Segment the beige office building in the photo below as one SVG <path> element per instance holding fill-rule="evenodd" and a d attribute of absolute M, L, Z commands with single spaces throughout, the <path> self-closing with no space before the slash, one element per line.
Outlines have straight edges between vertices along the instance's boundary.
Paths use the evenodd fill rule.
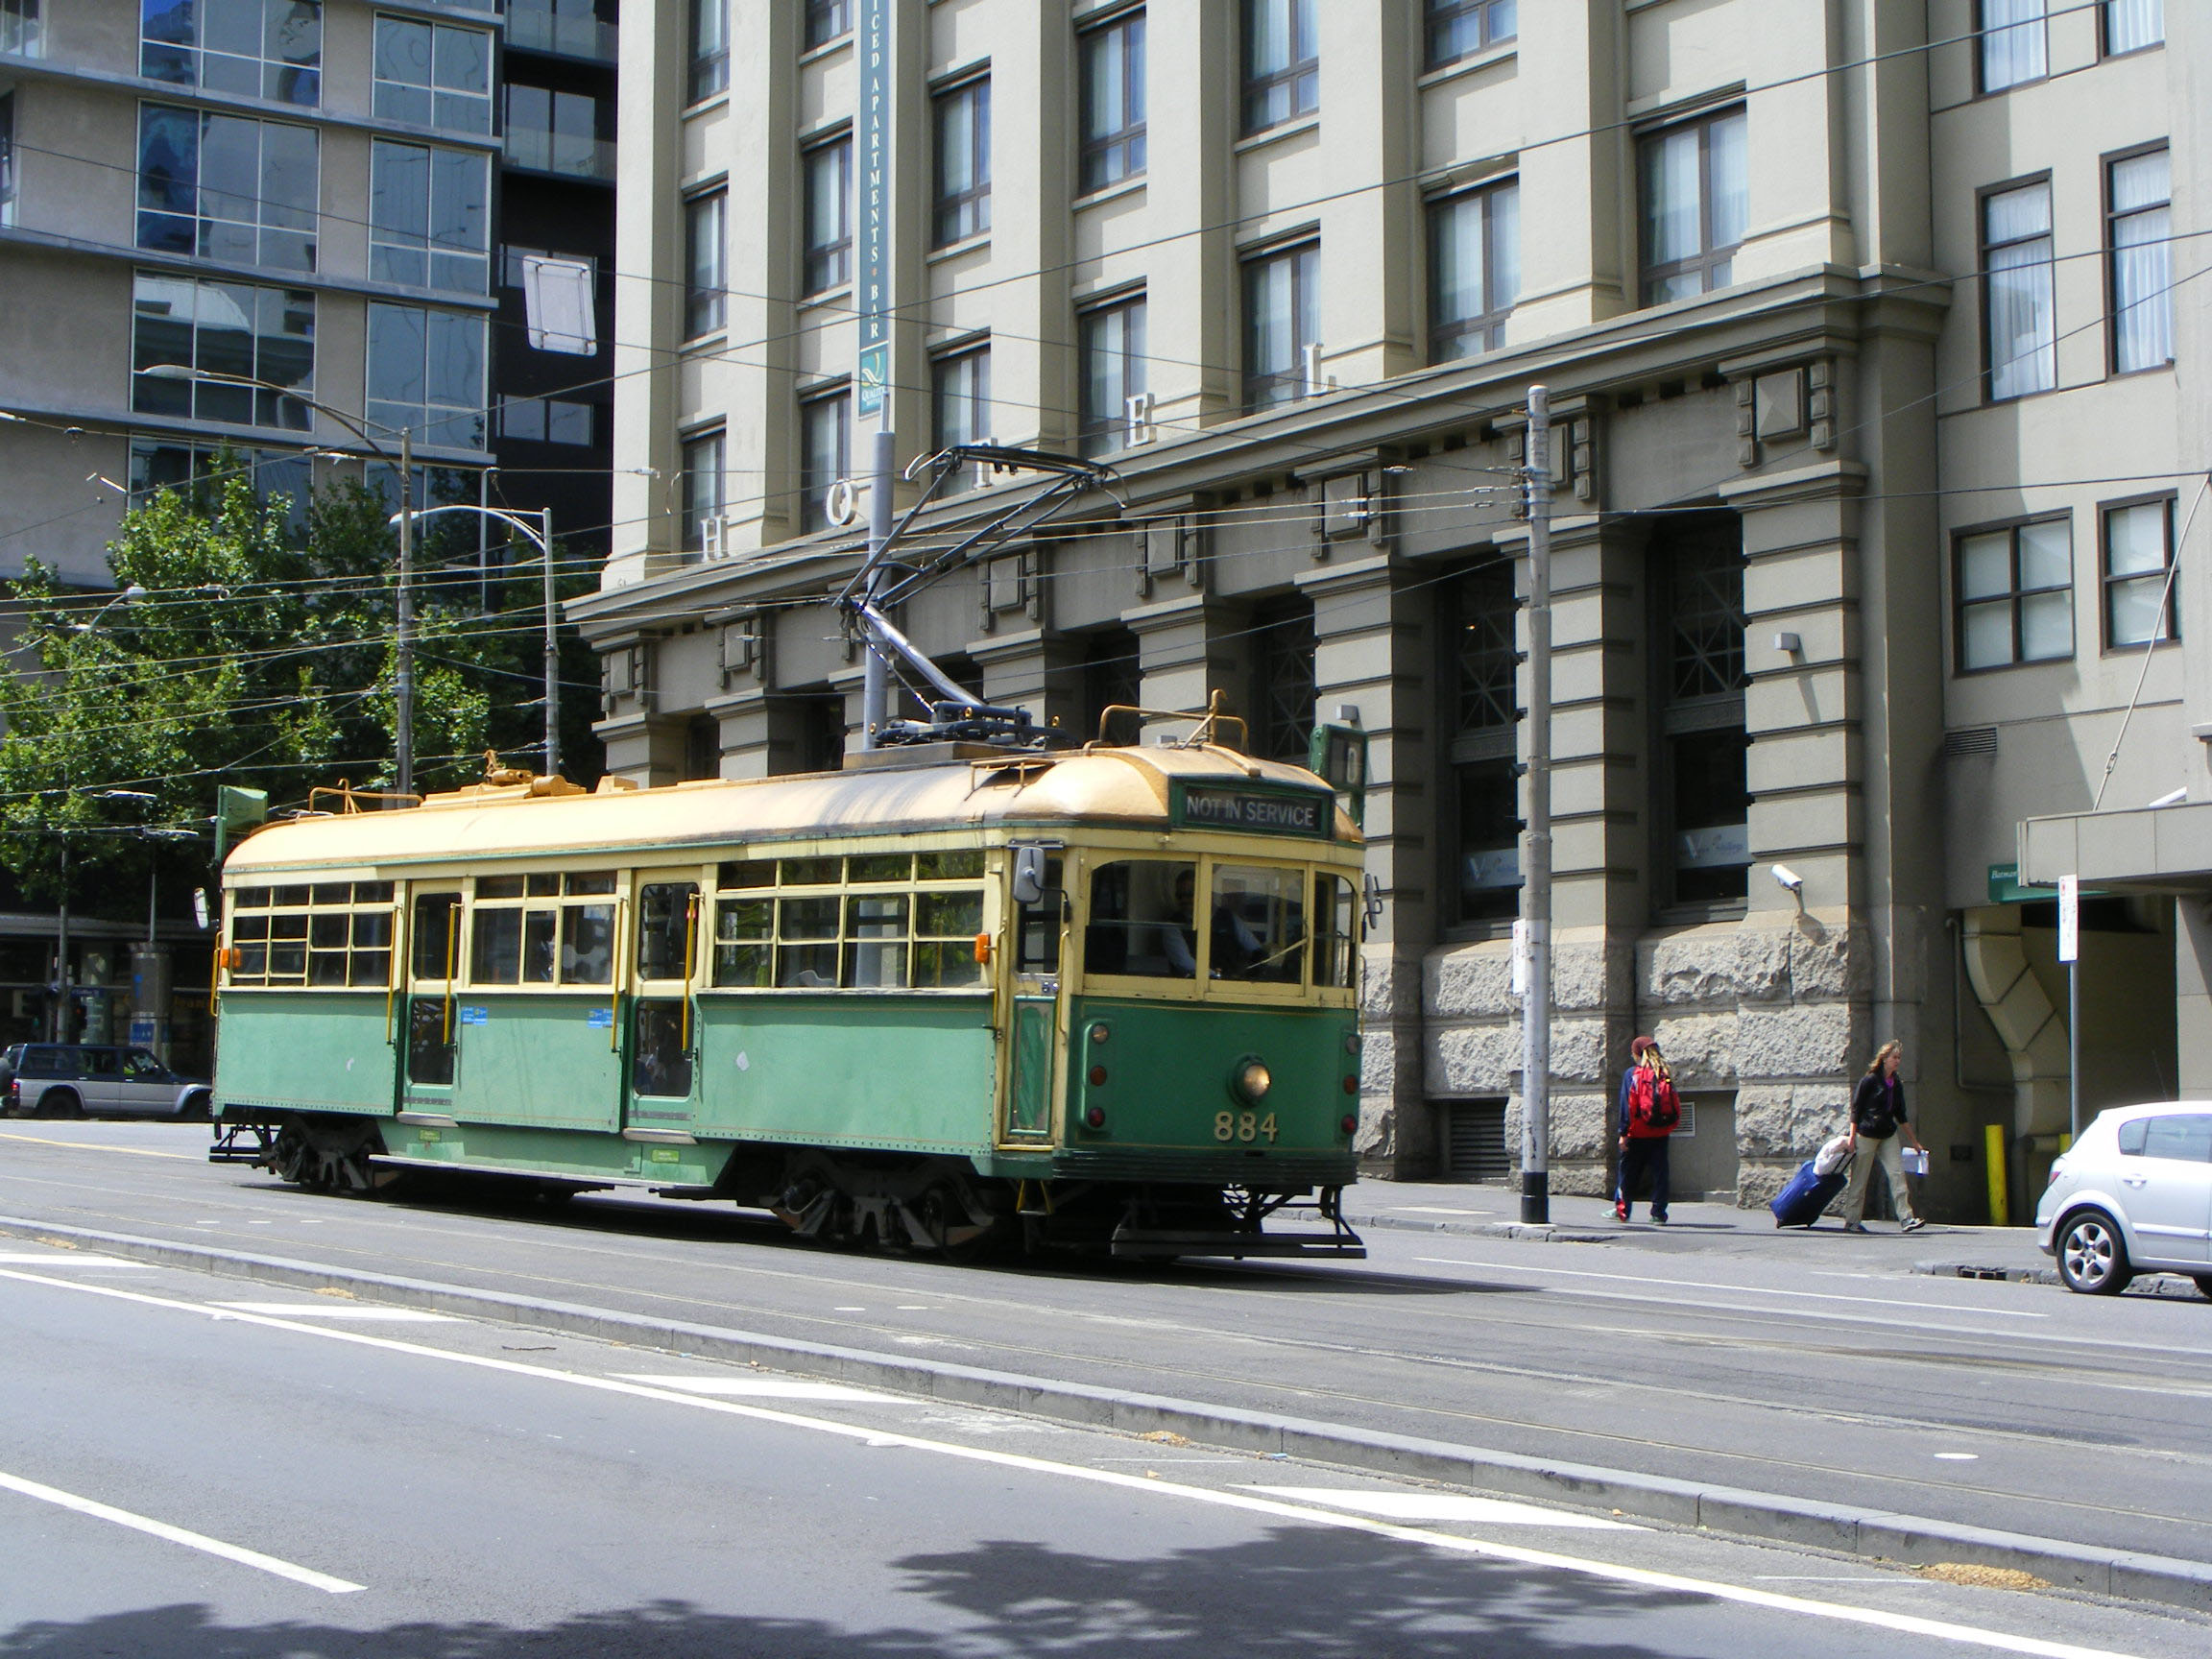
<path fill-rule="evenodd" d="M 1995 1126 L 2017 1191 L 2067 1121 L 2063 995 L 2047 896 L 2010 882 L 2018 820 L 2207 790 L 2193 724 L 2212 691 L 2164 642 L 2202 625 L 2203 583 L 2167 583 L 2201 461 L 2193 294 L 2191 123 L 2206 103 L 2189 7 L 1918 0 L 887 0 L 889 399 L 901 464 L 961 441 L 1086 453 L 1120 481 L 911 602 L 902 625 L 968 686 L 1080 731 L 1111 701 L 1192 709 L 1221 690 L 1268 755 L 1302 755 L 1313 720 L 1357 719 L 1375 744 L 1366 827 L 1382 916 L 1368 937 L 1362 1150 L 1377 1172 L 1505 1175 L 1518 1148 L 1521 1040 L 1509 969 L 1527 673 L 1517 657 L 1527 531 L 1515 506 L 1527 386 L 1549 386 L 1555 425 L 1556 1188 L 1597 1191 L 1606 1181 L 1614 1091 L 1632 1034 L 1660 1038 L 1692 1110 L 1674 1148 L 1676 1189 L 1760 1200 L 1828 1134 L 1877 1043 L 1901 1037 L 1936 1214 L 1982 1215 Z M 872 182 L 854 159 L 866 0 L 670 1 L 623 13 L 615 555 L 578 618 L 603 653 L 609 766 L 644 781 L 832 766 L 857 728 L 861 663 L 824 600 L 856 566 L 859 526 L 829 522 L 829 485 L 854 472 L 855 227 Z M 2175 906 L 2109 893 L 2088 907 L 2084 1094 L 2091 1104 L 2176 1086 Z M 1027 488 L 981 477 L 916 520 L 916 546 L 952 546 Z M 2202 1001 L 2191 924 L 2179 953 Z"/>

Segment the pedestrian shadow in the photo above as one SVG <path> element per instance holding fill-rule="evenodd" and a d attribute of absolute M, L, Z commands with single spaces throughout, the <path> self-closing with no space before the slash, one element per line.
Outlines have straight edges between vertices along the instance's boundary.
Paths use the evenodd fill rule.
<path fill-rule="evenodd" d="M 1331 1527 L 1281 1525 L 1238 1544 L 1132 1553 L 1130 1540 L 1152 1532 L 1134 1515 L 1091 1515 L 1089 1528 L 1114 1528 L 1091 1549 L 1003 1539 L 878 1566 L 861 1559 L 808 1585 L 760 1584 L 755 1598 L 785 1609 L 830 1586 L 849 1603 L 892 1614 L 887 1623 L 729 1609 L 744 1599 L 745 1560 L 733 1558 L 714 1606 L 675 1599 L 531 1621 L 378 1619 L 373 1593 L 345 1602 L 329 1619 L 228 1624 L 204 1604 L 175 1604 L 70 1622 L 27 1623 L 0 1634 L 4 1659 L 946 1659 L 947 1655 L 1050 1654 L 1060 1659 L 1616 1659 L 1725 1652 L 1743 1634 L 1743 1612 L 1697 1597 L 1461 1555 L 1431 1547 Z"/>

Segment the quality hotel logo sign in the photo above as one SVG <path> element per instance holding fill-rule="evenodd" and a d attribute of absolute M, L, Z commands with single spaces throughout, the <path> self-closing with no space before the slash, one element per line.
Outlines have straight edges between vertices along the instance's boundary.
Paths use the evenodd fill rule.
<path fill-rule="evenodd" d="M 1266 793 L 1188 784 L 1181 792 L 1179 821 L 1183 826 L 1226 829 L 1259 832 L 1324 836 L 1332 827 L 1327 813 L 1333 803 L 1329 796 L 1311 793 Z"/>

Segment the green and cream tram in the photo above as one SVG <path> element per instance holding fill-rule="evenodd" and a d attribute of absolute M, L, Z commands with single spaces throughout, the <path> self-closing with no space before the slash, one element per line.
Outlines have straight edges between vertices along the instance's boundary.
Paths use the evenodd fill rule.
<path fill-rule="evenodd" d="M 520 1175 L 563 1190 L 626 1187 L 768 1209 L 808 1237 L 957 1251 L 989 1238 L 1135 1256 L 1360 1254 L 1335 1201 L 1356 1171 L 1360 837 L 1325 782 L 1308 771 L 1198 744 L 1023 755 L 946 745 L 879 751 L 847 772 L 586 793 L 555 778 L 474 786 L 398 810 L 343 810 L 273 824 L 236 848 L 224 871 L 217 1157 L 246 1155 L 308 1187 L 367 1191 L 418 1168 Z"/>

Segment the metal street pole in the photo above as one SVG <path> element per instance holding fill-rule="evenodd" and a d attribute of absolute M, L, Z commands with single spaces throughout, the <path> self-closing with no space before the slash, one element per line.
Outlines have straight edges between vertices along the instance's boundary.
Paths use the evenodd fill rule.
<path fill-rule="evenodd" d="M 60 997 L 53 1023 L 52 1040 L 60 1044 L 70 1040 L 71 987 L 68 892 L 68 874 L 69 866 L 67 830 L 60 830 L 60 895 L 58 909 L 58 974 Z"/>
<path fill-rule="evenodd" d="M 1528 710 L 1527 813 L 1523 868 L 1523 911 L 1527 940 L 1527 983 L 1523 1008 L 1524 1031 L 1522 1221 L 1533 1224 L 1549 1223 L 1550 1082 L 1551 972 L 1551 641 L 1550 547 L 1551 482 L 1548 389 L 1534 384 L 1528 390 L 1526 470 L 1529 530 L 1528 622 L 1529 707 Z"/>
<path fill-rule="evenodd" d="M 872 435 L 869 515 L 868 560 L 874 565 L 894 530 L 893 494 L 895 436 L 889 425 L 890 399 L 886 392 L 882 404 L 882 422 Z M 862 748 L 872 750 L 878 746 L 881 731 L 888 718 L 889 675 L 886 661 L 871 642 L 865 646 L 863 691 Z M 873 606 L 883 576 L 879 567 L 870 575 L 866 600 Z"/>
<path fill-rule="evenodd" d="M 550 507 L 541 509 L 543 618 L 544 769 L 546 776 L 560 776 L 559 728 L 560 716 L 558 696 L 559 652 L 557 628 L 556 589 Z"/>
<path fill-rule="evenodd" d="M 398 528 L 397 585 L 396 611 L 396 789 L 400 796 L 413 794 L 414 714 L 412 544 L 413 496 L 411 426 L 400 431 L 400 513 Z"/>

